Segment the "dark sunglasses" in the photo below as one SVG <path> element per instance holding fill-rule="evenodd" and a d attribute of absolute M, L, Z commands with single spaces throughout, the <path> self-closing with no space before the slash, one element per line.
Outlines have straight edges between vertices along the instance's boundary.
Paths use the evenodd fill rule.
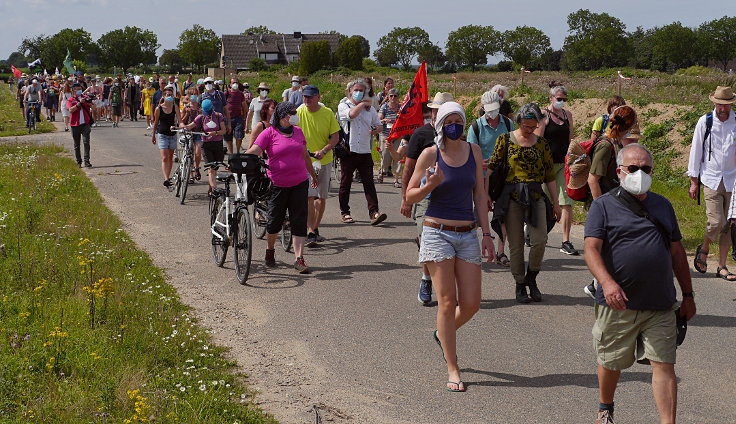
<path fill-rule="evenodd" d="M 626 166 L 624 165 L 619 166 L 622 168 L 628 169 L 627 170 L 629 174 L 634 173 L 641 169 L 644 173 L 649 174 L 652 172 L 652 166 L 646 165 L 640 167 L 636 165 L 630 165 Z"/>
<path fill-rule="evenodd" d="M 387 97 L 397 97 L 397 95 L 390 95 Z"/>
<path fill-rule="evenodd" d="M 566 96 L 565 98 L 561 97 L 557 97 L 556 100 L 559 101 L 567 101 L 567 100 Z"/>

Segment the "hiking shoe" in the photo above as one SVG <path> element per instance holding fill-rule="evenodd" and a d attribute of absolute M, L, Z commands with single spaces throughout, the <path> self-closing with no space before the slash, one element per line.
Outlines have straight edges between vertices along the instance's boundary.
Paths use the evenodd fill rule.
<path fill-rule="evenodd" d="M 316 241 L 319 242 L 323 242 L 327 239 L 325 237 L 321 236 L 318 229 L 315 229 L 314 233 L 316 237 Z"/>
<path fill-rule="evenodd" d="M 305 262 L 304 257 L 300 257 L 295 260 L 294 264 L 294 268 L 301 274 L 309 273 L 310 271 L 308 267 Z"/>
<path fill-rule="evenodd" d="M 266 249 L 265 261 L 265 265 L 268 267 L 274 267 L 276 266 L 275 257 L 275 249 Z"/>
<path fill-rule="evenodd" d="M 92 168 L 92 164 L 88 161 L 84 163 L 84 166 L 87 168 Z"/>
<path fill-rule="evenodd" d="M 429 306 L 432 299 L 432 280 L 422 278 L 420 282 L 418 296 L 418 301 L 425 306 Z"/>
<path fill-rule="evenodd" d="M 593 280 L 589 285 L 585 286 L 583 290 L 587 295 L 593 299 L 597 298 L 596 297 L 596 289 L 595 280 Z"/>
<path fill-rule="evenodd" d="M 315 233 L 314 232 L 310 232 L 306 238 L 306 246 L 311 247 L 315 247 L 317 244 L 317 238 Z"/>
<path fill-rule="evenodd" d="M 532 300 L 529 296 L 527 292 L 527 288 L 526 284 L 520 284 L 516 283 L 515 295 L 517 303 L 530 303 Z"/>
<path fill-rule="evenodd" d="M 564 253 L 568 255 L 578 256 L 579 252 L 574 248 L 573 244 L 569 241 L 566 241 L 562 243 L 560 250 L 560 252 Z"/>
<path fill-rule="evenodd" d="M 597 418 L 596 419 L 595 424 L 615 424 L 613 420 L 613 412 L 608 410 L 599 410 L 597 414 Z"/>

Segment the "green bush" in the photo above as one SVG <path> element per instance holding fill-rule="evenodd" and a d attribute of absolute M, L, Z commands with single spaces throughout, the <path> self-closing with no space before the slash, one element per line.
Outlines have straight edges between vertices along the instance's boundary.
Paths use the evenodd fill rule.
<path fill-rule="evenodd" d="M 252 71 L 257 72 L 265 70 L 267 67 L 266 63 L 263 59 L 259 58 L 253 58 L 249 63 L 249 69 Z"/>
<path fill-rule="evenodd" d="M 714 68 L 707 67 L 701 66 L 690 66 L 692 67 L 678 69 L 675 73 L 676 75 L 693 76 L 709 76 L 723 74 L 723 72 Z"/>

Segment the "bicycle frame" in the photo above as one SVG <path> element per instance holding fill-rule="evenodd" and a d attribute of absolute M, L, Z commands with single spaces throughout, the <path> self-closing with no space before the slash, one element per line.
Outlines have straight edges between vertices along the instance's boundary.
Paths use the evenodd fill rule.
<path fill-rule="evenodd" d="M 225 200 L 221 206 L 211 227 L 211 233 L 221 241 L 225 242 L 229 241 L 232 228 L 230 221 L 231 217 L 234 216 L 234 211 L 238 208 L 242 207 L 248 209 L 246 198 L 247 188 L 247 179 L 240 174 L 230 174 L 235 177 L 236 191 L 236 195 L 234 201 L 230 195 L 230 180 L 225 181 L 225 192 L 224 194 Z M 224 209 L 224 222 L 220 222 L 217 218 Z M 217 231 L 217 227 L 224 229 L 224 236 Z"/>

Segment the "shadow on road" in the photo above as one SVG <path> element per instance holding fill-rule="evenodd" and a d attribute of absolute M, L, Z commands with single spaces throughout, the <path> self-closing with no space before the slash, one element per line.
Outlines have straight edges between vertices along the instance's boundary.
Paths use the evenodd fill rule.
<path fill-rule="evenodd" d="M 144 166 L 140 164 L 117 164 L 115 165 L 114 165 L 95 166 L 94 169 L 114 168 L 140 167 Z"/>
<path fill-rule="evenodd" d="M 689 326 L 712 327 L 736 327 L 736 317 L 722 316 L 708 315 L 704 315 L 696 314 L 688 323 Z"/>
<path fill-rule="evenodd" d="M 588 388 L 598 388 L 598 381 L 595 372 L 580 374 L 568 373 L 543 375 L 534 377 L 530 377 L 506 373 L 477 370 L 470 368 L 460 370 L 465 373 L 474 373 L 493 378 L 492 380 L 465 383 L 467 385 L 521 387 L 544 388 L 567 386 L 576 386 Z M 622 372 L 620 378 L 620 382 L 638 382 L 651 383 L 651 373 L 643 372 Z"/>
<path fill-rule="evenodd" d="M 593 306 L 593 300 L 587 297 L 581 296 L 574 296 L 545 294 L 543 292 L 543 301 L 539 303 L 525 304 L 517 303 L 515 299 L 482 299 L 480 307 L 482 309 L 499 309 L 519 306 L 519 307 L 550 306 Z"/>
<path fill-rule="evenodd" d="M 313 268 L 314 277 L 319 280 L 340 280 L 350 278 L 353 273 L 366 272 L 374 273 L 375 272 L 384 272 L 407 269 L 416 269 L 415 265 L 411 265 L 386 262 L 372 262 L 374 263 L 348 266 L 325 267 Z"/>

